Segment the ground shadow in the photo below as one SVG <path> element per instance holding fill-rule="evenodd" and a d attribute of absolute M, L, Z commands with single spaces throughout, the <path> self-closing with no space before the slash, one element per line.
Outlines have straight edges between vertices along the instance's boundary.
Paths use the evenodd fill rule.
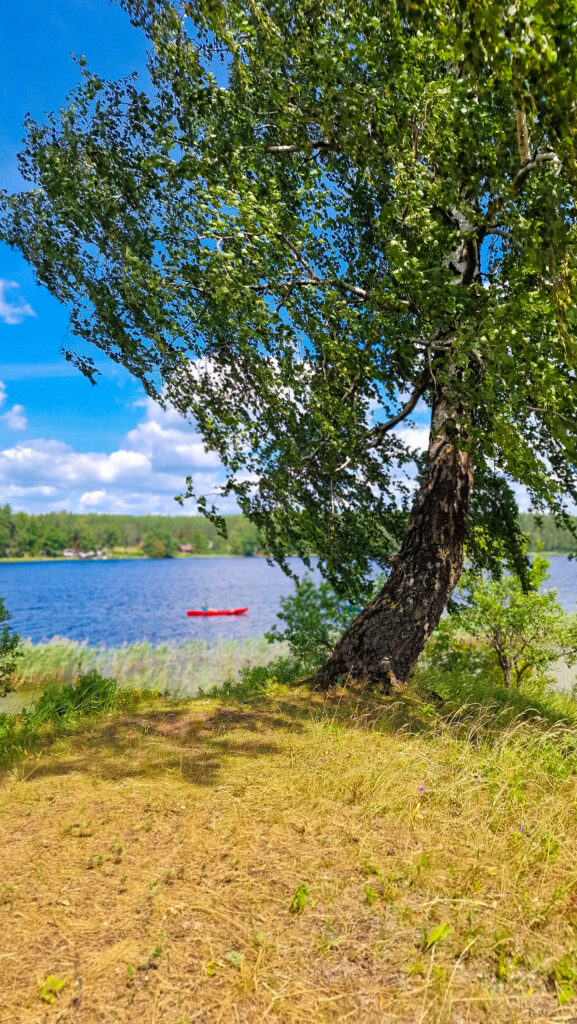
<path fill-rule="evenodd" d="M 426 734 L 448 733 L 475 746 L 482 742 L 493 742 L 505 739 L 524 726 L 535 732 L 562 740 L 565 747 L 577 747 L 577 703 L 573 709 L 567 697 L 554 695 L 510 690 L 472 679 L 468 684 L 465 680 L 452 692 L 442 695 L 426 687 L 426 681 L 410 684 L 405 690 L 386 698 L 373 694 L 359 696 L 356 701 L 349 699 L 341 701 L 337 717 L 341 722 L 372 731 L 391 733 Z"/>
<path fill-rule="evenodd" d="M 219 774 L 231 758 L 281 755 L 287 744 L 280 741 L 281 735 L 301 733 L 310 714 L 306 703 L 288 701 L 272 706 L 259 702 L 256 706 L 220 705 L 200 715 L 195 704 L 169 710 L 149 710 L 116 716 L 102 724 L 69 736 L 66 741 L 73 755 L 64 759 L 49 747 L 44 748 L 42 758 L 32 767 L 28 761 L 25 771 L 27 779 L 48 776 L 60 776 L 78 772 L 114 780 L 143 777 L 153 774 L 176 771 L 185 779 L 198 785 L 214 786 L 219 780 Z M 279 734 L 279 743 L 271 739 L 271 734 Z"/>
<path fill-rule="evenodd" d="M 328 693 L 295 688 L 285 699 L 275 696 L 244 704 L 228 699 L 205 709 L 197 701 L 166 709 L 144 709 L 116 715 L 67 738 L 72 755 L 64 759 L 47 745 L 35 766 L 26 762 L 25 778 L 63 775 L 80 772 L 114 780 L 143 777 L 162 772 L 179 772 L 182 778 L 197 785 L 215 786 L 230 758 L 278 756 L 287 750 L 287 735 L 297 735 L 316 720 L 343 728 L 361 729 L 366 732 L 433 736 L 448 733 L 472 745 L 502 740 L 523 723 L 544 734 L 556 727 L 568 754 L 577 748 L 572 722 L 562 708 L 547 699 L 491 687 L 461 686 L 458 697 L 447 698 L 414 685 L 391 696 L 339 688 Z"/>

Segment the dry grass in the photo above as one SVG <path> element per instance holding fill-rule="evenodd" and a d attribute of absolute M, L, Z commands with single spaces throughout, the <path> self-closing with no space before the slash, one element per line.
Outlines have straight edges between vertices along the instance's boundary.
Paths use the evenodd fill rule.
<path fill-rule="evenodd" d="M 0 804 L 0 923 L 0 1021 L 4 1024 L 169 1024 L 263 1022 L 290 1024 L 424 1024 L 577 1020 L 571 994 L 573 969 L 577 980 L 577 784 L 561 759 L 564 726 L 514 720 L 496 727 L 494 711 L 478 708 L 443 715 L 412 694 L 382 702 L 335 695 L 323 698 L 278 688 L 253 706 L 213 700 L 175 704 L 152 699 L 132 714 L 113 714 L 54 744 L 4 776 Z"/>

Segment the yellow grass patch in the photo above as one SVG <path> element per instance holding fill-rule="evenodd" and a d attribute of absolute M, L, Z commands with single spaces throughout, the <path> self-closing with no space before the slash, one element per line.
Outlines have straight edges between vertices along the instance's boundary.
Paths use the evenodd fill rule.
<path fill-rule="evenodd" d="M 577 966 L 577 788 L 574 776 L 558 778 L 539 761 L 530 726 L 512 725 L 500 740 L 483 741 L 481 720 L 467 735 L 410 696 L 387 701 L 358 701 L 279 689 L 263 703 L 244 705 L 205 700 L 174 705 L 156 699 L 132 713 L 94 721 L 3 775 L 0 803 L 0 1021 L 4 1024 L 174 1024 L 246 1022 L 422 1024 L 576 1020 Z"/>

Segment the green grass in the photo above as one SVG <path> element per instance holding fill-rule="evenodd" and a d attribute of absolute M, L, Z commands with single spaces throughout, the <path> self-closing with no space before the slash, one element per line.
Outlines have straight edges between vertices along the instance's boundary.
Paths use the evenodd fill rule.
<path fill-rule="evenodd" d="M 119 1024 L 205 1020 L 335 1024 L 518 1024 L 575 1020 L 577 1001 L 577 704 L 569 697 L 535 691 L 518 694 L 457 672 L 443 680 L 422 671 L 406 689 L 387 698 L 343 688 L 326 695 L 298 686 L 300 667 L 284 661 L 247 670 L 220 689 L 185 701 L 145 695 L 128 709 L 111 704 L 106 714 L 80 714 L 78 693 L 50 694 L 43 703 L 53 729 L 66 720 L 68 735 L 41 731 L 41 742 L 4 778 L 0 794 L 0 908 L 10 981 L 4 992 L 5 1018 L 20 1024 L 45 1017 L 45 992 L 55 999 L 54 1016 L 73 1017 L 80 988 L 85 1020 L 104 1020 L 112 1005 Z"/>
<path fill-rule="evenodd" d="M 115 680 L 101 677 L 97 671 L 93 670 L 76 680 L 74 685 L 48 687 L 34 703 L 16 715 L 0 714 L 0 768 L 7 768 L 34 750 L 40 742 L 53 740 L 56 736 L 73 731 L 88 716 L 110 711 L 114 708 L 136 706 L 139 696 L 133 691 L 125 690 L 119 691 Z"/>
<path fill-rule="evenodd" d="M 47 685 L 72 683 L 80 674 L 95 670 L 103 676 L 115 678 L 119 686 L 172 693 L 188 697 L 232 679 L 244 665 L 264 665 L 285 652 L 284 644 L 270 645 L 263 637 L 243 640 L 221 640 L 211 644 L 198 640 L 175 644 L 154 645 L 144 642 L 118 647 L 92 647 L 72 641 L 57 638 L 45 644 L 25 644 L 14 681 L 15 687 L 40 689 Z"/>

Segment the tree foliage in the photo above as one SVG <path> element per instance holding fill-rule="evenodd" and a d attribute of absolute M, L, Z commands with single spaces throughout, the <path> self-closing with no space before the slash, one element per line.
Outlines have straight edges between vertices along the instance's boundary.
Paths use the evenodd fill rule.
<path fill-rule="evenodd" d="M 225 490 L 261 529 L 267 550 L 282 564 L 289 553 L 319 553 L 321 569 L 335 587 L 353 593 L 378 562 L 383 569 L 404 533 L 411 488 L 402 474 L 415 455 L 395 426 L 421 403 L 429 407 L 438 389 L 450 389 L 456 410 L 454 437 L 474 454 L 477 476 L 468 546 L 480 564 L 495 564 L 504 553 L 517 571 L 525 571 L 509 479 L 526 485 L 535 504 L 564 520 L 567 497 L 576 497 L 575 299 L 577 288 L 574 132 L 577 76 L 572 32 L 566 31 L 575 3 L 519 0 L 514 4 L 376 0 L 319 5 L 308 0 L 257 5 L 241 0 L 123 0 L 123 6 L 150 40 L 149 85 L 132 77 L 110 83 L 83 67 L 81 83 L 62 111 L 41 124 L 29 121 L 21 166 L 30 191 L 3 198 L 3 236 L 30 260 L 40 281 L 72 309 L 71 330 L 127 367 L 151 394 L 196 420 L 208 447 L 218 452 L 229 474 Z M 90 378 L 97 372 L 89 356 L 68 354 Z"/>
<path fill-rule="evenodd" d="M 353 605 L 345 598 L 338 595 L 326 581 L 320 581 L 317 585 L 311 575 L 307 575 L 301 580 L 296 582 L 294 593 L 280 600 L 281 609 L 277 616 L 285 626 L 281 629 L 275 624 L 266 635 L 270 642 L 284 641 L 288 642 L 291 655 L 307 665 L 310 672 L 320 667 L 334 647 L 336 641 L 359 611 L 359 607 Z"/>
<path fill-rule="evenodd" d="M 8 622 L 11 617 L 4 604 L 4 600 L 0 597 L 0 698 L 12 689 L 11 683 L 17 664 L 18 659 L 21 655 L 20 647 L 22 642 L 21 635 L 12 632 Z"/>
<path fill-rule="evenodd" d="M 174 557 L 177 553 L 178 547 L 176 540 L 172 537 L 168 531 L 151 531 L 145 534 L 142 545 L 144 554 L 149 558 L 157 559 Z"/>
<path fill-rule="evenodd" d="M 571 665 L 577 658 L 577 619 L 565 613 L 558 601 L 556 590 L 541 589 L 548 578 L 549 563 L 543 557 L 535 557 L 527 574 L 530 590 L 524 591 L 520 580 L 512 575 L 493 580 L 470 571 L 464 574 L 458 589 L 462 600 L 454 606 L 453 612 L 442 624 L 431 645 L 439 658 L 447 664 L 456 656 L 462 656 L 462 668 L 465 673 L 474 666 L 475 661 L 487 654 L 499 672 L 506 688 L 512 685 L 518 690 L 523 682 L 543 680 L 551 664 L 562 657 Z"/>
<path fill-rule="evenodd" d="M 53 512 L 36 515 L 14 511 L 7 504 L 0 508 L 0 557 L 17 558 L 36 555 L 44 552 L 54 557 L 61 556 L 65 548 L 75 550 L 119 549 L 143 550 L 145 536 L 150 533 L 160 533 L 170 538 L 167 546 L 174 554 L 178 545 L 189 545 L 191 554 L 245 555 L 262 553 L 262 541 L 255 526 L 239 515 L 225 516 L 226 536 L 221 536 L 211 522 L 200 516 L 168 516 L 156 515 L 140 516 L 88 513 Z"/>

